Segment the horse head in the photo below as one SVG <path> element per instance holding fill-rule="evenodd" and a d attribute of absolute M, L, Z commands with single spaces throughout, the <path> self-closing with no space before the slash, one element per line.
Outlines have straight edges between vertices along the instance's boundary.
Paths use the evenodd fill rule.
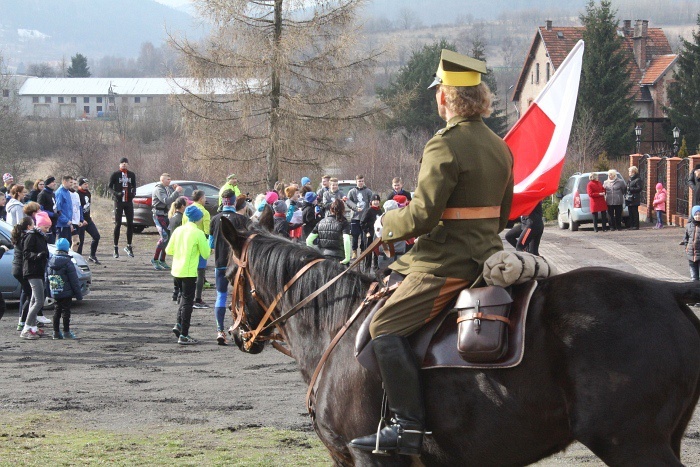
<path fill-rule="evenodd" d="M 241 260 L 247 262 L 242 256 L 248 242 L 254 232 L 237 230 L 227 218 L 221 217 L 221 227 L 224 237 L 231 247 L 231 256 L 226 276 L 234 288 L 234 299 L 231 306 L 234 322 L 239 324 L 230 331 L 234 341 L 241 351 L 253 354 L 257 354 L 263 351 L 266 343 L 265 339 L 246 344 L 245 335 L 257 327 L 264 314 L 264 310 L 259 302 L 254 297 L 250 284 L 236 283 L 236 278 L 240 281 L 246 281 L 245 273 L 241 269 Z M 243 265 L 244 269 L 249 267 L 248 263 Z M 272 331 L 268 331 L 263 335 L 269 335 Z M 243 295 L 236 297 L 236 292 Z"/>

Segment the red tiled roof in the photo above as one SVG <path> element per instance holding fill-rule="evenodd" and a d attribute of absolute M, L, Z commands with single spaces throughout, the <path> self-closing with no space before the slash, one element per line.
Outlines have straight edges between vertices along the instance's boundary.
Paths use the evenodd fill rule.
<path fill-rule="evenodd" d="M 513 95 L 514 100 L 518 100 L 525 78 L 524 73 L 533 57 L 541 39 L 544 43 L 545 49 L 556 71 L 577 42 L 583 38 L 584 27 L 553 27 L 549 30 L 544 26 L 540 26 L 534 38 Z M 655 64 L 654 58 L 661 55 L 665 56 L 673 54 L 666 36 L 661 28 L 647 28 L 646 57 Z M 623 46 L 630 60 L 630 80 L 634 85 L 631 91 L 635 99 L 641 98 L 639 83 L 647 85 L 648 77 L 652 77 L 648 70 L 644 78 L 645 83 L 641 83 L 644 74 L 638 67 L 634 58 L 633 47 L 634 42 L 632 36 L 626 35 L 623 39 Z M 652 84 L 664 70 L 660 70 L 652 82 Z"/>
<path fill-rule="evenodd" d="M 678 55 L 672 54 L 656 56 L 652 59 L 641 80 L 641 85 L 653 85 L 669 68 L 676 60 L 677 56 Z"/>

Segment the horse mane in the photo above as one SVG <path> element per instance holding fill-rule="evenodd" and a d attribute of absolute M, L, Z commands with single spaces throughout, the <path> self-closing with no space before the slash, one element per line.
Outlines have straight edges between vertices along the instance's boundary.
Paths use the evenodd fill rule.
<path fill-rule="evenodd" d="M 317 250 L 302 243 L 297 243 L 269 233 L 261 229 L 256 229 L 250 233 L 257 233 L 255 239 L 249 243 L 248 257 L 256 288 L 266 304 L 269 304 L 289 280 L 305 265 L 311 261 L 323 257 Z M 299 315 L 309 316 L 308 310 L 313 309 L 313 320 L 316 328 L 332 331 L 337 330 L 348 318 L 353 310 L 353 305 L 363 296 L 373 278 L 355 271 L 350 271 L 300 311 Z M 331 279 L 342 272 L 343 268 L 337 260 L 329 259 L 313 266 L 295 282 L 293 286 L 284 295 L 278 306 L 278 310 L 284 312 L 315 291 Z"/>

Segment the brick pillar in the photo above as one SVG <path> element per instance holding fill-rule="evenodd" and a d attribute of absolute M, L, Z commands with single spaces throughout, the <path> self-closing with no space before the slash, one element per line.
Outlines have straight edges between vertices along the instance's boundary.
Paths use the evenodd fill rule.
<path fill-rule="evenodd" d="M 653 211 L 653 201 L 657 177 L 657 165 L 661 157 L 648 157 L 648 164 L 647 177 L 646 184 L 647 188 L 646 193 L 646 200 L 641 200 L 646 206 L 646 210 L 642 210 L 640 205 L 640 217 L 644 216 L 649 222 L 651 222 Z"/>
<path fill-rule="evenodd" d="M 683 159 L 676 157 L 672 157 L 667 160 L 667 174 L 666 178 L 667 182 L 666 191 L 667 191 L 666 210 L 667 225 L 678 225 L 674 220 L 676 208 L 677 188 L 678 185 L 677 180 L 677 166 Z"/>
<path fill-rule="evenodd" d="M 630 167 L 634 166 L 638 167 L 638 163 L 640 158 L 642 157 L 642 154 L 631 154 L 633 155 L 629 155 L 630 161 Z"/>

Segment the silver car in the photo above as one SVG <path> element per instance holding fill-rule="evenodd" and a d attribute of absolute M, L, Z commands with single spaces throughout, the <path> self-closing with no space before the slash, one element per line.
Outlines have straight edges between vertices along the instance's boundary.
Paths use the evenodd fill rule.
<path fill-rule="evenodd" d="M 577 231 L 581 224 L 593 222 L 593 218 L 590 208 L 590 201 L 586 189 L 590 179 L 590 172 L 585 173 L 576 173 L 569 178 L 562 192 L 556 195 L 560 200 L 558 207 L 558 214 L 557 218 L 559 229 L 565 229 L 568 227 L 571 231 Z M 628 208 L 624 206 L 622 215 L 625 226 L 628 226 Z M 608 178 L 608 172 L 596 172 L 601 183 Z M 618 171 L 617 178 L 622 179 Z"/>
<path fill-rule="evenodd" d="M 11 242 L 11 233 L 12 227 L 5 222 L 0 220 L 0 244 L 8 246 L 9 250 L 0 259 L 0 291 L 5 299 L 18 300 L 20 296 L 21 288 L 19 283 L 12 274 L 12 264 L 14 256 L 14 247 Z M 90 291 L 92 277 L 90 269 L 84 258 L 76 252 L 70 251 L 69 253 L 72 258 L 72 262 L 76 265 L 76 270 L 81 287 L 82 295 L 86 296 Z M 48 246 L 50 254 L 55 254 L 56 250 L 55 245 L 52 244 Z"/>

